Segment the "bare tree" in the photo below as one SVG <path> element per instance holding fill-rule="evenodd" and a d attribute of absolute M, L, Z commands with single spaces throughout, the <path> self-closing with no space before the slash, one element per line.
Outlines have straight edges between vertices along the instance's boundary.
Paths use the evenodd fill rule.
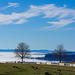
<path fill-rule="evenodd" d="M 15 52 L 16 56 L 21 58 L 22 60 L 22 64 L 23 62 L 24 57 L 25 58 L 29 58 L 30 56 L 30 52 L 29 45 L 28 45 L 25 43 L 22 42 L 18 44 L 17 49 L 15 49 Z"/>
<path fill-rule="evenodd" d="M 65 50 L 63 45 L 61 43 L 60 46 L 59 44 L 53 53 L 52 53 L 54 57 L 58 58 L 61 64 L 61 60 L 65 58 L 66 58 L 67 55 L 66 50 Z"/>

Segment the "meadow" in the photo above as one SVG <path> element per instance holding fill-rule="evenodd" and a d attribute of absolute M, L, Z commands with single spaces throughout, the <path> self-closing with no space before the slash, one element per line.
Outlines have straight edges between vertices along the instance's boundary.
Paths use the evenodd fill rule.
<path fill-rule="evenodd" d="M 62 66 L 50 65 L 36 64 L 30 64 L 26 63 L 28 64 L 16 63 L 0 63 L 0 75 L 47 75 L 44 73 L 49 73 L 51 75 L 75 75 L 75 67 Z"/>

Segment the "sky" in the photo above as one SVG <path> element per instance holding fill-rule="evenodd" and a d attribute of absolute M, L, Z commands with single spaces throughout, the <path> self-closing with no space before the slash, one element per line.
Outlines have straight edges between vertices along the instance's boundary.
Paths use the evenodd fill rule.
<path fill-rule="evenodd" d="M 46 50 L 54 50 L 59 44 L 63 44 L 65 49 L 68 50 L 75 51 L 75 0 L 0 0 L 0 49 L 15 49 L 20 42 L 22 42 L 27 43 L 30 47 L 30 49 L 38 50 L 42 49 Z"/>

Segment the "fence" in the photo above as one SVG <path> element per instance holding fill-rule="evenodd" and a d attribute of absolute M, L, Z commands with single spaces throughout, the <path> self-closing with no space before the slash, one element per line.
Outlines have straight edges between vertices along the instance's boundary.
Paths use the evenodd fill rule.
<path fill-rule="evenodd" d="M 58 63 L 48 62 L 44 63 L 40 62 L 36 62 L 36 64 L 44 64 L 51 65 L 55 65 L 66 66 L 71 66 L 75 67 L 75 64 L 65 63 Z"/>
<path fill-rule="evenodd" d="M 55 65 L 66 66 L 70 66 L 75 67 L 75 64 L 67 63 L 61 63 L 49 62 L 22 62 L 24 63 L 28 63 L 33 64 L 31 63 L 36 64 L 42 64 L 51 65 Z M 0 62 L 1 63 L 22 63 L 19 61 L 15 62 L 17 61 L 10 61 L 8 62 Z"/>

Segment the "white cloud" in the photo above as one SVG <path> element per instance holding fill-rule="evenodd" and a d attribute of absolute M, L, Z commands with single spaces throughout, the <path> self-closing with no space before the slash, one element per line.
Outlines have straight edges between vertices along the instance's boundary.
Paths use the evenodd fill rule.
<path fill-rule="evenodd" d="M 5 14 L 0 13 L 0 25 L 1 25 L 5 24 L 3 25 L 11 24 L 20 24 L 24 23 L 28 21 L 27 19 L 30 18 L 37 16 L 41 15 L 39 14 L 41 13 L 38 13 L 35 9 L 31 8 L 27 11 L 22 13 L 17 13 Z M 17 22 L 15 21 L 18 20 Z"/>
<path fill-rule="evenodd" d="M 8 6 L 6 6 L 0 9 L 2 9 L 2 10 L 6 9 L 10 7 L 19 7 L 19 3 L 8 3 Z"/>
<path fill-rule="evenodd" d="M 5 14 L 0 13 L 0 25 L 5 24 L 21 24 L 27 22 L 29 18 L 36 17 L 41 15 L 44 17 L 41 17 L 45 19 L 46 18 L 52 19 L 54 21 L 50 21 L 46 22 L 50 24 L 51 25 L 45 28 L 49 29 L 58 28 L 66 26 L 74 22 L 75 22 L 75 10 L 73 9 L 66 8 L 68 7 L 65 5 L 63 7 L 59 7 L 54 4 L 45 4 L 47 5 L 38 6 L 30 5 L 30 9 L 26 11 L 21 13 L 17 13 Z M 14 6 L 15 7 L 19 4 L 17 3 L 9 3 L 9 6 L 8 4 L 7 8 L 10 7 Z"/>
<path fill-rule="evenodd" d="M 21 19 L 20 20 L 14 23 L 15 24 L 21 24 L 27 22 L 29 20 Z"/>
<path fill-rule="evenodd" d="M 53 4 L 46 4 L 48 5 L 38 6 L 30 6 L 33 8 L 40 11 L 42 14 L 40 15 L 44 14 L 44 17 L 42 18 L 49 18 L 55 21 L 51 22 L 46 22 L 50 24 L 51 25 L 45 28 L 50 29 L 55 28 L 53 29 L 57 28 L 55 29 L 66 26 L 74 22 L 75 22 L 75 10 L 73 9 L 71 9 L 67 8 L 67 5 L 65 5 L 62 7 L 58 7 Z M 57 20 L 58 20 L 58 21 L 57 22 Z"/>
<path fill-rule="evenodd" d="M 18 7 L 19 5 L 19 3 L 9 3 L 8 7 Z"/>
<path fill-rule="evenodd" d="M 62 19 L 62 20 L 57 21 L 59 22 L 47 22 L 53 25 L 48 27 L 46 28 L 52 28 L 59 27 L 63 27 L 71 23 L 75 22 L 75 20 L 73 20 Z"/>
<path fill-rule="evenodd" d="M 67 29 L 63 29 L 66 30 L 74 30 L 75 28 L 65 28 Z"/>

